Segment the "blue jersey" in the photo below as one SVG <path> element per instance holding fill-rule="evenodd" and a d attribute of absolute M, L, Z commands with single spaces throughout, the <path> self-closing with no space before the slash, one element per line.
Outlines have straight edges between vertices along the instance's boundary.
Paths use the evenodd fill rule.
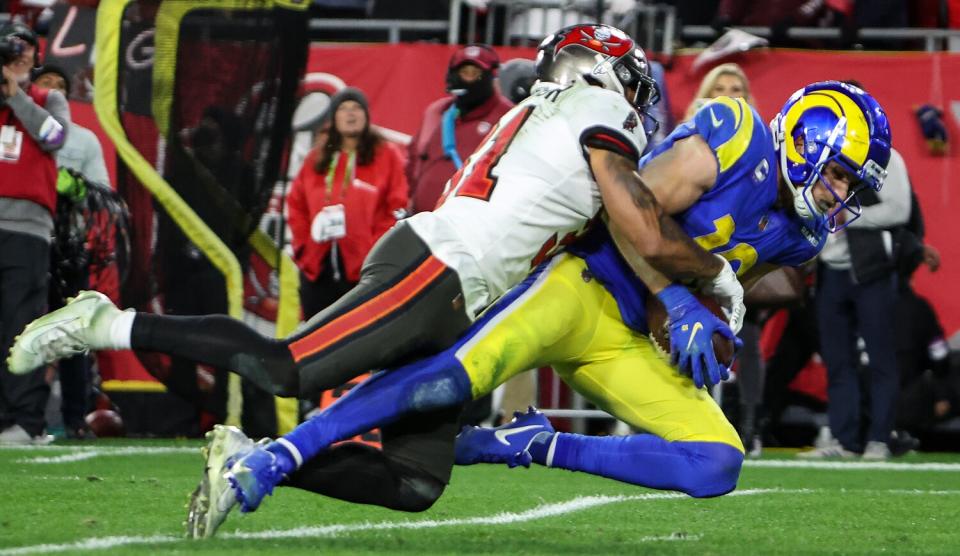
<path fill-rule="evenodd" d="M 793 212 L 774 208 L 778 195 L 778 177 L 773 139 L 769 130 L 755 110 L 742 99 L 720 97 L 701 107 L 692 120 L 679 126 L 659 145 L 639 162 L 641 168 L 672 147 L 675 142 L 695 134 L 704 139 L 716 156 L 718 171 L 717 181 L 694 205 L 674 217 L 684 230 L 702 247 L 727 259 L 740 277 L 760 262 L 782 266 L 796 266 L 816 256 L 825 242 L 826 231 L 814 232 L 805 227 Z M 647 333 L 645 302 L 648 291 L 620 255 L 604 226 L 599 225 L 569 250 L 585 259 L 592 273 L 614 295 L 626 324 L 636 330 Z"/>

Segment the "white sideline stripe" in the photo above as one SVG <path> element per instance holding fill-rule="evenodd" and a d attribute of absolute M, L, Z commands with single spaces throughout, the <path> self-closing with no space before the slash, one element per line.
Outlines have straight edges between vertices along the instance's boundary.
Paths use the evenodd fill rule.
<path fill-rule="evenodd" d="M 343 533 L 405 529 L 412 530 L 465 525 L 508 525 L 571 513 L 595 507 L 628 501 L 663 500 L 688 498 L 686 494 L 665 492 L 626 496 L 600 496 L 578 497 L 566 502 L 542 505 L 527 511 L 518 513 L 508 512 L 482 517 L 441 520 L 432 520 L 343 524 L 314 527 L 304 527 L 292 529 L 226 533 L 217 537 L 224 539 L 270 539 L 332 537 Z M 118 547 L 145 544 L 161 544 L 177 542 L 186 539 L 167 535 L 150 536 L 119 536 L 90 538 L 72 543 L 36 545 L 0 550 L 0 556 L 15 556 L 38 553 L 92 550 L 104 550 Z M 748 489 L 731 492 L 727 497 L 751 496 L 761 494 L 807 494 L 825 491 L 822 489 Z M 864 492 L 911 495 L 960 495 L 960 490 L 943 490 L 931 491 L 900 489 L 885 490 L 864 490 L 856 492 Z M 667 535 L 641 537 L 640 542 L 687 541 L 699 541 L 703 535 L 684 535 L 674 533 Z"/>
<path fill-rule="evenodd" d="M 164 535 L 156 536 L 126 536 L 96 537 L 66 544 L 50 544 L 29 546 L 0 550 L 0 555 L 7 556 L 26 554 L 72 551 L 95 550 L 104 550 L 121 546 L 127 546 L 140 544 L 163 543 L 174 542 L 182 538 Z"/>
<path fill-rule="evenodd" d="M 508 525 L 571 513 L 595 507 L 628 501 L 663 500 L 688 498 L 685 494 L 669 492 L 624 496 L 598 496 L 578 497 L 565 502 L 542 505 L 520 513 L 509 512 L 479 517 L 442 520 L 430 520 L 343 524 L 314 527 L 303 527 L 286 530 L 272 530 L 253 532 L 237 532 L 218 535 L 223 539 L 269 539 L 331 537 L 342 533 L 404 529 L 412 530 L 467 525 Z M 171 543 L 186 540 L 181 537 L 157 535 L 153 536 L 128 536 L 94 537 L 71 543 L 34 545 L 0 550 L 0 556 L 16 556 L 28 554 L 92 550 L 104 550 L 123 546 Z M 747 489 L 731 493 L 726 496 L 745 496 L 763 494 L 801 494 L 815 492 L 808 489 Z M 674 535 L 644 537 L 640 540 L 647 542 L 688 540 L 693 541 L 699 540 L 698 536 L 682 537 Z"/>
<path fill-rule="evenodd" d="M 44 445 L 30 445 L 0 444 L 0 452 L 5 451 L 69 451 L 73 452 L 92 451 L 103 452 L 124 451 L 132 449 L 143 450 L 158 450 L 185 451 L 198 450 L 202 444 L 198 442 L 195 446 L 121 446 L 95 445 L 64 445 L 55 443 Z"/>
<path fill-rule="evenodd" d="M 163 454 L 190 454 L 199 453 L 199 446 L 193 447 L 101 446 L 8 446 L 0 445 L 0 450 L 35 451 L 68 450 L 67 454 L 55 456 L 20 458 L 14 462 L 19 463 L 48 464 L 76 462 L 103 456 L 117 456 Z M 960 463 L 912 463 L 890 462 L 785 460 L 756 460 L 746 459 L 743 467 L 770 468 L 839 470 L 855 471 L 862 470 L 907 471 L 960 472 Z"/>
<path fill-rule="evenodd" d="M 149 455 L 164 454 L 200 454 L 199 447 L 120 447 L 106 448 L 100 449 L 87 449 L 57 456 L 43 456 L 17 459 L 15 463 L 50 464 L 76 462 L 103 456 Z"/>
<path fill-rule="evenodd" d="M 791 460 L 748 460 L 744 461 L 743 467 L 771 468 L 815 469 L 834 470 L 872 470 L 895 471 L 925 471 L 960 472 L 960 464 L 954 463 L 903 463 L 881 462 L 845 461 L 813 461 Z"/>

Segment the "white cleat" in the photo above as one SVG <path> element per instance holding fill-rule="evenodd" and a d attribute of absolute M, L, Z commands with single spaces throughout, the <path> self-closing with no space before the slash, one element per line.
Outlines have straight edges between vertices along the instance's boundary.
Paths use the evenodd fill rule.
<path fill-rule="evenodd" d="M 79 353 L 86 353 L 91 350 L 104 349 L 110 345 L 110 325 L 121 312 L 107 296 L 95 291 L 82 291 L 63 307 L 33 321 L 16 337 L 7 359 L 8 370 L 14 374 L 25 374 L 39 367 Z"/>
<path fill-rule="evenodd" d="M 254 442 L 239 429 L 231 426 L 216 425 L 206 436 L 209 442 L 201 451 L 206 459 L 202 480 L 195 491 L 191 494 L 186 525 L 187 538 L 211 538 L 237 503 L 236 491 L 225 476 L 228 460 L 254 447 Z"/>

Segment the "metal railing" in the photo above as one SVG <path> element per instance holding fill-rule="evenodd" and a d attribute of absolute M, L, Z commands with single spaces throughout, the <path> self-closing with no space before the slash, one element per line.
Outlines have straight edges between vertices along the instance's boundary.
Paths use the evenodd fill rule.
<path fill-rule="evenodd" d="M 601 19 L 630 33 L 645 50 L 669 56 L 673 54 L 676 39 L 711 40 L 718 37 L 717 31 L 710 26 L 698 25 L 678 27 L 675 9 L 668 5 L 639 2 L 622 14 L 609 14 L 609 0 L 490 0 L 483 12 L 461 0 L 451 0 L 448 20 L 328 19 L 310 19 L 310 30 L 367 31 L 385 31 L 387 43 L 398 43 L 403 32 L 431 32 L 441 36 L 445 34 L 448 45 L 479 41 L 494 45 L 535 44 L 559 27 L 579 21 L 595 21 L 598 7 L 602 7 L 606 15 Z M 867 41 L 890 40 L 923 40 L 925 51 L 949 50 L 951 39 L 960 43 L 960 29 L 910 28 L 864 28 L 856 31 L 854 37 Z M 839 28 L 797 27 L 786 30 L 786 37 L 793 39 L 839 40 L 845 38 L 844 30 Z M 770 27 L 737 27 L 756 36 L 767 37 L 771 35 Z"/>
<path fill-rule="evenodd" d="M 450 5 L 450 24 L 448 38 L 450 44 L 478 41 L 495 45 L 536 44 L 546 36 L 558 28 L 584 21 L 603 21 L 628 31 L 645 49 L 672 54 L 676 25 L 676 15 L 673 6 L 638 2 L 623 14 L 613 14 L 609 12 L 610 2 L 605 0 L 490 0 L 483 12 L 483 22 L 481 26 L 481 10 L 468 5 L 462 0 L 453 0 Z M 467 18 L 464 37 L 460 35 L 464 10 Z"/>
<path fill-rule="evenodd" d="M 924 40 L 925 50 L 930 52 L 948 49 L 950 39 L 960 39 L 960 29 L 908 28 L 863 28 L 856 31 L 856 37 L 868 40 Z M 796 27 L 786 30 L 787 37 L 793 39 L 818 39 L 837 40 L 843 38 L 845 32 L 839 28 Z M 717 38 L 717 31 L 709 26 L 683 26 L 680 32 L 681 37 L 691 39 L 700 39 L 711 40 Z M 758 27 L 746 26 L 737 28 L 749 33 L 762 37 L 770 37 L 772 30 L 768 27 Z M 942 48 L 937 48 L 939 43 Z"/>
<path fill-rule="evenodd" d="M 368 31 L 387 31 L 387 42 L 392 43 L 400 42 L 402 31 L 430 31 L 447 32 L 448 36 L 451 28 L 449 20 L 396 20 L 374 19 L 328 19 L 314 18 L 309 21 L 309 30 L 338 30 L 347 31 L 351 30 Z"/>

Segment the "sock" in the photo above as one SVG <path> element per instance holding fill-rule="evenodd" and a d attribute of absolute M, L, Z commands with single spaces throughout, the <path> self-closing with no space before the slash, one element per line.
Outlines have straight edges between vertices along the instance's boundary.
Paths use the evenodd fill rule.
<path fill-rule="evenodd" d="M 462 404 L 471 398 L 471 384 L 466 371 L 454 355 L 456 346 L 432 357 L 392 370 L 383 371 L 371 377 L 353 389 L 319 414 L 301 424 L 282 438 L 298 451 L 304 462 L 334 443 L 391 423 L 409 412 L 423 412 Z"/>
<path fill-rule="evenodd" d="M 552 466 L 552 460 L 555 455 L 556 441 L 558 434 L 550 432 L 544 431 L 535 435 L 531 440 L 530 444 L 527 448 L 534 462 L 548 467 Z"/>
<path fill-rule="evenodd" d="M 281 472 L 285 475 L 289 475 L 298 469 L 303 464 L 303 459 L 298 449 L 291 443 L 284 438 L 280 438 L 266 446 L 266 450 L 276 455 Z"/>
<path fill-rule="evenodd" d="M 743 453 L 731 445 L 720 442 L 670 442 L 656 436 L 647 434 L 599 437 L 564 433 L 540 433 L 534 437 L 529 449 L 534 461 L 538 464 L 575 471 L 580 471 L 650 488 L 680 491 L 695 497 L 710 497 L 725 494 L 735 489 L 743 459 Z"/>
<path fill-rule="evenodd" d="M 105 349 L 120 350 L 131 349 L 131 337 L 133 325 L 137 313 L 133 311 L 123 311 L 113 319 L 109 326 L 108 340 L 109 344 Z"/>

